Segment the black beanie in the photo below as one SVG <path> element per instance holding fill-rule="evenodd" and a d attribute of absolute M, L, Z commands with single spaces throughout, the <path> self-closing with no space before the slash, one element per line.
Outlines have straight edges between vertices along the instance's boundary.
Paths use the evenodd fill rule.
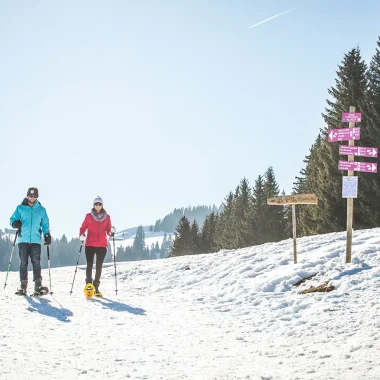
<path fill-rule="evenodd" d="M 39 197 L 38 190 L 36 187 L 30 187 L 27 192 L 27 196 L 34 195 L 36 199 L 37 198 Z"/>

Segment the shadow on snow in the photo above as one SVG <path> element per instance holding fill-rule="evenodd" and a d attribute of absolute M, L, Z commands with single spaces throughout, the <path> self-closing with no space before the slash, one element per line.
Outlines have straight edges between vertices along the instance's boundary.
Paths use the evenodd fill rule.
<path fill-rule="evenodd" d="M 365 264 L 363 264 L 362 267 L 349 269 L 348 270 L 344 270 L 339 274 L 333 278 L 331 279 L 334 280 L 338 280 L 346 276 L 351 276 L 359 273 L 363 271 L 373 269 L 373 267 Z"/>
<path fill-rule="evenodd" d="M 50 316 L 48 317 L 53 317 L 62 322 L 70 322 L 69 317 L 73 315 L 72 311 L 68 309 L 62 308 L 58 308 L 52 305 L 50 300 L 43 298 L 25 297 L 30 305 L 27 309 L 32 312 L 38 312 L 43 315 Z"/>
<path fill-rule="evenodd" d="M 128 312 L 137 315 L 145 315 L 145 310 L 141 308 L 136 308 L 123 303 L 106 298 L 102 297 L 104 298 L 93 298 L 92 300 L 100 304 L 105 308 L 108 308 L 115 311 L 122 312 Z"/>

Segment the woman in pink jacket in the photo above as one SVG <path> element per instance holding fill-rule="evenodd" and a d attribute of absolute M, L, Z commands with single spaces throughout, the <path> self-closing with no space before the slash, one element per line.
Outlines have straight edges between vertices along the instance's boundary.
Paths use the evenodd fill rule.
<path fill-rule="evenodd" d="M 90 283 L 94 285 L 95 289 L 95 296 L 102 296 L 101 292 L 99 291 L 100 279 L 104 260 L 107 252 L 108 244 L 107 236 L 113 237 L 116 231 L 116 230 L 111 224 L 111 220 L 105 209 L 103 207 L 103 199 L 98 195 L 93 202 L 93 207 L 90 213 L 87 214 L 80 229 L 80 236 L 86 236 L 85 233 L 87 230 L 87 236 L 85 244 L 85 253 L 87 262 L 86 275 L 86 284 Z M 94 282 L 92 280 L 92 270 L 95 253 L 96 255 L 96 269 Z"/>

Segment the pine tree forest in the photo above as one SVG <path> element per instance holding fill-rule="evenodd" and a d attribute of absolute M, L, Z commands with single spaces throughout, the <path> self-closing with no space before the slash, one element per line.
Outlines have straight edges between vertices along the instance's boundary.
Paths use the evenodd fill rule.
<path fill-rule="evenodd" d="M 318 196 L 319 202 L 317 207 L 302 205 L 297 206 L 297 237 L 341 231 L 346 229 L 347 206 L 346 199 L 342 198 L 342 178 L 347 172 L 338 170 L 339 152 L 339 143 L 329 143 L 327 138 L 328 130 L 349 127 L 341 121 L 342 112 L 348 112 L 351 105 L 359 112 L 363 113 L 361 123 L 356 124 L 361 130 L 361 136 L 356 145 L 370 147 L 380 147 L 380 37 L 374 54 L 368 66 L 363 59 L 358 46 L 346 53 L 338 67 L 335 85 L 328 90 L 329 97 L 322 115 L 325 125 L 318 133 L 305 158 L 301 169 L 293 184 L 293 194 L 302 194 L 313 193 Z M 292 226 L 291 207 L 266 205 L 267 198 L 283 195 L 276 180 L 273 168 L 269 167 L 266 172 L 258 176 L 251 186 L 246 178 L 242 179 L 234 191 L 230 191 L 225 198 L 222 211 L 218 213 L 210 213 L 206 218 L 197 236 L 188 231 L 192 221 L 183 216 L 177 227 L 173 247 L 169 257 L 189 254 L 217 252 L 221 249 L 234 249 L 281 240 L 292 236 Z M 380 226 L 380 173 L 373 174 L 355 173 L 359 178 L 358 198 L 354 200 L 354 212 L 353 229 L 373 228 Z M 368 161 L 368 158 L 355 157 L 356 161 Z"/>

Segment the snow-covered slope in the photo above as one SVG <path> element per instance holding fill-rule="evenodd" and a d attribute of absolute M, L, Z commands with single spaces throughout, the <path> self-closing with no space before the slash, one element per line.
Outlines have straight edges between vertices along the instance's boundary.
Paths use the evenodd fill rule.
<path fill-rule="evenodd" d="M 345 264 L 345 232 L 298 239 L 299 264 L 292 264 L 292 240 L 238 250 L 161 260 L 121 263 L 117 265 L 118 296 L 115 295 L 114 267 L 112 263 L 105 265 L 101 286 L 105 295 L 104 299 L 84 300 L 82 292 L 85 275 L 84 267 L 79 267 L 72 295 L 69 294 L 75 267 L 52 269 L 53 296 L 40 299 L 18 297 L 13 293 L 18 284 L 18 273 L 10 272 L 7 289 L 0 291 L 0 315 L 2 323 L 0 335 L 1 380 L 20 379 L 168 379 L 172 380 L 191 379 L 218 380 L 243 379 L 292 380 L 299 379 L 374 380 L 380 378 L 380 229 L 354 231 L 352 264 Z M 301 294 L 302 290 L 326 282 L 336 288 L 330 293 Z M 313 278 L 298 287 L 293 286 L 298 280 L 315 274 Z M 48 284 L 48 272 L 44 270 L 44 281 Z"/>
<path fill-rule="evenodd" d="M 137 228 L 139 227 L 129 227 L 131 228 L 126 228 L 119 231 L 115 234 L 116 245 L 119 246 L 125 247 L 129 246 L 133 246 L 133 243 L 136 236 Z M 165 232 L 161 231 L 157 232 L 149 231 L 150 226 L 143 226 L 145 238 L 145 243 L 148 248 L 150 248 L 152 243 L 155 244 L 158 242 L 160 248 L 164 239 Z M 168 239 L 170 235 L 174 240 L 174 233 L 166 233 Z"/>

